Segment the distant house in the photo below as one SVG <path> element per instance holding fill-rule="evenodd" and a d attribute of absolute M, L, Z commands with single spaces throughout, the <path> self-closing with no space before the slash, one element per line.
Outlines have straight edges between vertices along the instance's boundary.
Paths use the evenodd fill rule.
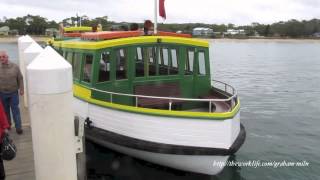
<path fill-rule="evenodd" d="M 320 32 L 317 32 L 312 35 L 312 36 L 316 38 L 320 38 Z"/>
<path fill-rule="evenodd" d="M 13 29 L 9 31 L 9 35 L 14 36 L 15 36 L 19 35 L 19 31 L 17 29 Z"/>
<path fill-rule="evenodd" d="M 87 15 L 83 15 L 82 17 L 81 15 L 81 20 L 90 20 L 90 19 Z"/>
<path fill-rule="evenodd" d="M 0 27 L 0 35 L 7 36 L 9 35 L 10 28 L 7 26 L 2 26 L 4 27 Z"/>
<path fill-rule="evenodd" d="M 237 29 L 228 29 L 227 32 L 223 33 L 226 35 L 245 35 L 245 30 L 243 29 L 235 30 Z"/>
<path fill-rule="evenodd" d="M 28 26 L 29 25 L 35 20 L 31 17 L 27 17 L 25 20 L 25 22 Z"/>
<path fill-rule="evenodd" d="M 208 28 L 200 27 L 195 28 L 193 29 L 192 34 L 194 36 L 201 36 L 210 37 L 214 36 L 214 31 L 212 29 Z"/>
<path fill-rule="evenodd" d="M 45 31 L 45 35 L 48 36 L 57 36 L 59 34 L 59 30 L 55 28 L 47 28 Z"/>

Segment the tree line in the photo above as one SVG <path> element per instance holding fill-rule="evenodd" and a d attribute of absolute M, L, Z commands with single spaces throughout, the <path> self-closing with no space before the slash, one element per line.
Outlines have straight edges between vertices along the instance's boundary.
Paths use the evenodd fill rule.
<path fill-rule="evenodd" d="M 192 29 L 199 27 L 204 27 L 213 29 L 217 34 L 225 32 L 229 29 L 244 29 L 247 36 L 253 36 L 259 34 L 260 36 L 271 37 L 290 37 L 294 38 L 305 37 L 309 37 L 316 33 L 320 32 L 320 19 L 315 19 L 298 21 L 298 20 L 293 19 L 288 21 L 282 21 L 271 24 L 267 24 L 253 23 L 249 25 L 241 26 L 237 26 L 233 24 L 206 24 L 202 23 L 164 24 L 162 23 L 158 24 L 159 30 L 170 31 L 172 32 L 181 31 L 185 33 L 192 33 Z M 54 28 L 58 29 L 60 23 L 69 26 L 80 25 L 80 17 L 76 16 L 63 19 L 61 22 L 49 21 L 47 18 L 36 15 L 28 15 L 23 17 L 11 18 L 8 19 L 4 17 L 0 22 L 0 27 L 5 26 L 9 26 L 11 30 L 13 29 L 17 30 L 21 34 L 44 35 L 47 28 Z M 109 21 L 107 16 L 98 17 L 91 19 L 86 16 L 81 16 L 81 26 L 96 26 L 101 23 L 103 30 L 109 30 L 116 26 L 121 27 L 126 30 L 130 25 L 132 23 L 124 22 L 117 22 Z M 139 25 L 142 29 L 143 26 L 142 21 Z"/>
<path fill-rule="evenodd" d="M 294 38 L 305 37 L 309 37 L 319 32 L 320 34 L 320 19 L 316 19 L 299 21 L 294 19 L 287 21 L 282 21 L 275 23 L 271 24 L 267 24 L 253 23 L 250 25 L 241 26 L 237 26 L 233 24 L 207 24 L 199 23 L 177 24 L 159 24 L 159 28 L 163 30 L 167 30 L 175 32 L 180 30 L 184 32 L 191 33 L 193 28 L 200 27 L 210 28 L 217 33 L 221 33 L 225 32 L 229 29 L 234 29 L 238 30 L 240 29 L 244 29 L 247 36 L 253 36 L 257 35 L 268 37 L 290 37 Z"/>
<path fill-rule="evenodd" d="M 1 20 L 0 21 L 0 27 L 4 26 L 8 26 L 11 30 L 17 30 L 20 35 L 26 34 L 37 35 L 44 35 L 47 28 L 54 28 L 58 29 L 59 28 L 59 24 L 62 23 L 66 26 L 69 26 L 80 25 L 80 18 L 76 16 L 63 19 L 61 22 L 57 22 L 53 20 L 51 21 L 44 17 L 42 17 L 38 15 L 26 15 L 26 16 L 14 18 L 9 18 L 9 19 L 5 17 Z M 114 22 L 112 22 L 107 20 L 107 16 L 101 17 L 97 17 L 93 19 L 89 19 L 89 18 L 85 16 L 81 18 L 81 25 L 84 26 L 95 26 L 98 24 L 103 24 L 101 25 L 105 27 L 104 28 L 103 30 L 108 30 Z"/>

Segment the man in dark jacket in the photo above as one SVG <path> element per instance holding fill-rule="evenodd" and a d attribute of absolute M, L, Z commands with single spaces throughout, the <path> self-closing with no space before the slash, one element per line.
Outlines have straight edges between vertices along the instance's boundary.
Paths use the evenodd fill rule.
<path fill-rule="evenodd" d="M 24 93 L 23 78 L 21 72 L 19 68 L 16 64 L 10 62 L 7 53 L 4 51 L 0 51 L 0 99 L 1 99 L 10 125 L 11 125 L 11 121 L 10 110 L 11 109 L 16 129 L 17 134 L 22 134 L 23 132 L 21 125 L 21 119 L 19 105 L 19 94 L 22 96 Z"/>

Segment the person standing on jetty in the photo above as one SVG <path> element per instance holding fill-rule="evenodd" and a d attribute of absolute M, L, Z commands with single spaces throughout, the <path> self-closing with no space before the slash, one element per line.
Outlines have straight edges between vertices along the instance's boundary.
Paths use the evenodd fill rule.
<path fill-rule="evenodd" d="M 17 65 L 9 61 L 9 57 L 5 51 L 0 51 L 0 98 L 4 107 L 7 117 L 7 119 L 11 128 L 11 120 L 10 109 L 11 109 L 14 121 L 17 134 L 22 134 L 23 132 L 21 125 L 21 119 L 19 105 L 19 97 L 18 90 L 21 96 L 25 93 L 24 92 L 23 78 L 19 68 Z"/>
<path fill-rule="evenodd" d="M 10 127 L 7 119 L 6 114 L 4 111 L 1 101 L 0 102 L 0 150 L 2 147 L 2 138 L 4 137 L 5 133 L 8 133 L 8 128 Z M 0 156 L 0 180 L 5 180 L 5 172 L 2 156 Z"/>

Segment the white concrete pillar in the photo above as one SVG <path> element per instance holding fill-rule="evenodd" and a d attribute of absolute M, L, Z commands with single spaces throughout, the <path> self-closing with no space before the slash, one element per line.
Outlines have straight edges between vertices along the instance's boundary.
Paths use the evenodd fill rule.
<path fill-rule="evenodd" d="M 24 64 L 24 68 L 25 68 L 40 54 L 43 50 L 43 49 L 38 43 L 34 42 L 32 42 L 23 52 L 23 56 L 22 54 L 23 59 L 22 60 Z M 26 81 L 27 77 L 25 75 L 24 78 L 24 88 L 25 92 L 24 99 L 24 106 L 27 107 L 28 107 L 28 98 L 27 93 L 28 95 L 27 89 L 27 85 Z M 25 72 L 25 69 L 22 70 Z"/>
<path fill-rule="evenodd" d="M 29 101 L 29 107 L 31 122 L 35 167 L 36 180 L 76 180 L 77 176 L 76 157 L 74 123 L 74 117 L 72 107 L 72 101 L 73 97 L 72 88 L 72 69 L 70 64 L 54 50 L 48 46 L 44 50 L 27 68 L 27 77 Z"/>
<path fill-rule="evenodd" d="M 25 49 L 31 45 L 32 43 L 36 43 L 35 42 L 29 35 L 24 35 L 26 36 L 22 36 L 18 38 L 18 52 L 19 64 L 22 75 L 25 80 L 26 76 L 25 69 L 26 67 L 24 61 L 24 53 L 23 53 Z M 25 107 L 28 107 L 25 105 L 27 105 L 25 101 L 24 103 Z"/>
<path fill-rule="evenodd" d="M 24 36 L 22 36 L 18 38 L 18 52 L 20 68 L 21 70 L 24 69 L 25 69 L 23 58 L 23 54 L 24 50 L 28 47 L 33 43 L 36 43 L 30 36 L 26 35 Z"/>

